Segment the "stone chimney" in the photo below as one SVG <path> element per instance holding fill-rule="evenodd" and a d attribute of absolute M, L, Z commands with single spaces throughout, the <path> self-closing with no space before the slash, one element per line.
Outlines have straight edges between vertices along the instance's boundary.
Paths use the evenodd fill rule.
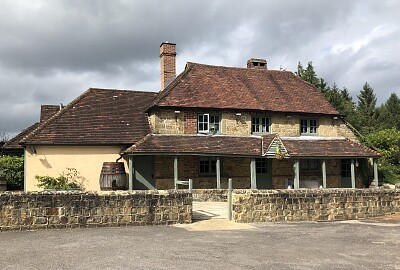
<path fill-rule="evenodd" d="M 41 123 L 45 122 L 46 121 L 60 111 L 62 107 L 62 105 L 41 105 L 40 122 Z"/>
<path fill-rule="evenodd" d="M 163 90 L 176 76 L 176 44 L 167 42 L 163 42 L 160 46 L 160 58 L 161 80 L 161 90 Z"/>
<path fill-rule="evenodd" d="M 267 69 L 267 60 L 263 59 L 258 59 L 252 58 L 247 61 L 247 68 L 254 68 Z"/>

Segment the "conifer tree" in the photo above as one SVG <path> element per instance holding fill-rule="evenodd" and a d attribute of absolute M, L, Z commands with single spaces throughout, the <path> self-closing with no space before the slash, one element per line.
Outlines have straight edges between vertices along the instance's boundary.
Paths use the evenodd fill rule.
<path fill-rule="evenodd" d="M 370 133 L 375 130 L 377 121 L 377 115 L 376 102 L 377 100 L 372 87 L 366 82 L 363 87 L 358 96 L 357 113 L 358 123 L 358 127 L 361 133 L 365 135 Z"/>

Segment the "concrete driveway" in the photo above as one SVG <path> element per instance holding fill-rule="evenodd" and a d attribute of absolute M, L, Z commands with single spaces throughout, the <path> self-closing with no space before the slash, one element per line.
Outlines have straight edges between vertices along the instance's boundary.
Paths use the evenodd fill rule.
<path fill-rule="evenodd" d="M 209 220 L 187 225 L 169 226 L 78 229 L 12 232 L 0 232 L 0 261 L 1 269 L 393 269 L 400 269 L 400 223 L 384 223 L 380 221 L 368 222 L 296 223 L 254 224 L 237 224 L 222 220 Z"/>

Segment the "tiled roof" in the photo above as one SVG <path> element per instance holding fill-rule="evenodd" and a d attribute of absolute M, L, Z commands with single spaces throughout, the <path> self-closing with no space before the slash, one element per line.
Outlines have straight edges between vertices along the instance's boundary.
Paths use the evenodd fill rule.
<path fill-rule="evenodd" d="M 177 153 L 192 154 L 221 155 L 257 156 L 262 156 L 261 143 L 261 137 L 241 136 L 234 136 L 216 135 L 212 136 L 202 135 L 154 135 L 150 134 L 140 141 L 126 150 L 125 153 L 156 153 L 173 154 Z"/>
<path fill-rule="evenodd" d="M 232 155 L 260 157 L 267 152 L 276 138 L 282 143 L 285 150 L 290 158 L 332 157 L 336 158 L 347 157 L 380 157 L 379 153 L 368 148 L 358 143 L 352 142 L 346 139 L 326 139 L 322 138 L 314 139 L 307 139 L 289 138 L 281 139 L 275 134 L 265 135 L 261 137 L 255 136 L 238 136 L 216 135 L 212 136 L 202 135 L 171 135 L 149 134 L 125 151 L 126 154 L 141 154 L 145 153 L 152 154 L 178 154 Z"/>
<path fill-rule="evenodd" d="M 188 63 L 184 72 L 179 75 L 173 82 L 164 89 L 153 103 L 153 106 L 200 108 L 235 109 L 252 110 L 261 110 L 281 112 L 310 113 L 326 114 L 337 115 L 338 113 L 315 87 L 296 76 L 292 72 L 271 70 L 256 68 L 239 68 L 215 66 L 191 63 Z"/>
<path fill-rule="evenodd" d="M 150 129 L 146 113 L 144 111 L 154 99 L 158 93 L 149 92 L 121 90 L 101 89 L 97 89 L 91 88 L 78 97 L 59 112 L 41 125 L 24 139 L 22 143 L 29 144 L 59 144 L 96 145 L 101 144 L 115 145 L 120 144 L 127 145 L 135 143 L 149 133 Z"/>
<path fill-rule="evenodd" d="M 285 147 L 290 157 L 358 157 L 380 157 L 379 153 L 367 147 L 355 142 L 345 139 L 308 139 L 304 140 L 298 139 L 289 139 L 283 138 L 281 140 Z"/>
<path fill-rule="evenodd" d="M 5 149 L 22 149 L 22 147 L 19 143 L 22 139 L 34 130 L 39 126 L 39 123 L 36 123 L 27 128 L 22 131 L 14 137 L 5 143 L 3 147 Z"/>

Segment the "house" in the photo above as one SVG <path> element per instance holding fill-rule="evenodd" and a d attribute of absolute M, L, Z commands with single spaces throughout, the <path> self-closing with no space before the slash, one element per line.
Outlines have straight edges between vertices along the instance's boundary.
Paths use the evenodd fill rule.
<path fill-rule="evenodd" d="M 81 174 L 86 190 L 99 190 L 99 177 L 103 162 L 119 160 L 124 161 L 129 177 L 129 189 L 173 189 L 177 181 L 192 179 L 194 188 L 226 188 L 228 179 L 232 178 L 234 188 L 252 188 L 265 189 L 313 187 L 361 187 L 364 179 L 360 178 L 358 164 L 370 159 L 374 165 L 374 179 L 377 183 L 377 167 L 378 153 L 360 144 L 341 116 L 329 103 L 316 88 L 290 72 L 267 69 L 267 61 L 262 59 L 250 59 L 245 68 L 214 66 L 188 62 L 184 71 L 176 77 L 176 44 L 163 42 L 160 46 L 161 92 L 101 89 L 89 89 L 40 125 L 20 141 L 25 150 L 26 190 L 38 190 L 34 175 L 48 175 L 57 176 L 68 168 L 74 168 Z"/>

